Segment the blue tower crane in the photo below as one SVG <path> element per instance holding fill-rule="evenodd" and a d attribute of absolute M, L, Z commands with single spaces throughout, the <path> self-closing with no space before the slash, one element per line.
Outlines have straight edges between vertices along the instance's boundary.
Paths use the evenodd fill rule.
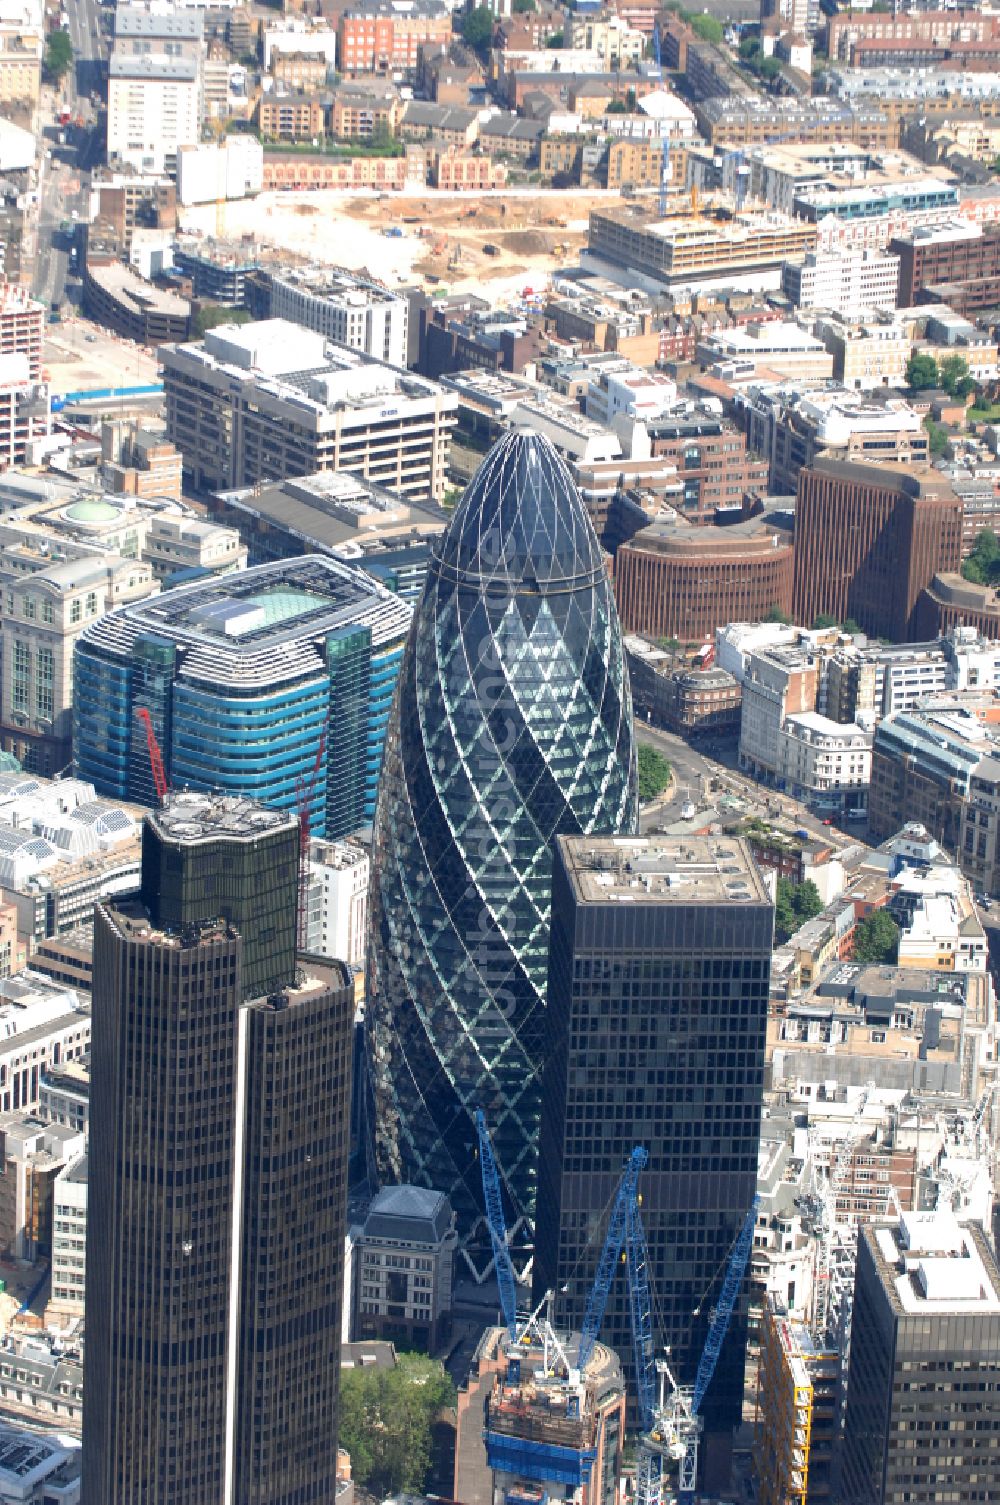
<path fill-rule="evenodd" d="M 667 1455 L 680 1463 L 679 1496 L 682 1501 L 693 1498 L 697 1478 L 698 1444 L 702 1425 L 700 1408 L 715 1371 L 749 1259 L 758 1204 L 755 1197 L 729 1256 L 719 1301 L 713 1313 L 692 1391 L 678 1386 L 666 1362 L 654 1362 L 646 1240 L 637 1197 L 630 1202 L 626 1222 L 626 1243 L 630 1306 L 639 1403 L 643 1429 L 637 1465 L 636 1505 L 661 1505 L 663 1457 Z M 662 1391 L 657 1402 L 655 1379 L 656 1370 L 670 1382 L 672 1394 L 665 1402 Z"/>
<path fill-rule="evenodd" d="M 502 1309 L 506 1328 L 512 1341 L 517 1340 L 516 1299 L 516 1282 L 508 1246 L 499 1175 L 489 1133 L 482 1110 L 477 1110 L 475 1116 L 478 1137 L 484 1200 L 490 1233 Z"/>
<path fill-rule="evenodd" d="M 637 1201 L 637 1178 L 649 1158 L 644 1147 L 635 1147 L 623 1171 L 615 1198 L 604 1243 L 599 1260 L 594 1282 L 589 1295 L 584 1317 L 578 1359 L 578 1367 L 582 1374 L 591 1356 L 603 1319 L 611 1287 L 626 1235 L 626 1227 L 629 1210 Z"/>

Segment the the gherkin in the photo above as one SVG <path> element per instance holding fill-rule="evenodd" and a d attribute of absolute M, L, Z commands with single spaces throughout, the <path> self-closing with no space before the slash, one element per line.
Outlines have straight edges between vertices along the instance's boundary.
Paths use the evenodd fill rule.
<path fill-rule="evenodd" d="M 557 834 L 634 832 L 637 818 L 636 768 L 630 690 L 607 564 L 570 474 L 545 439 L 514 431 L 495 444 L 466 491 L 432 561 L 406 649 L 385 748 L 375 825 L 370 914 L 367 1040 L 374 1145 L 380 1181 L 425 1184 L 448 1192 L 467 1232 L 482 1204 L 472 1115 L 480 1105 L 487 1114 L 515 1220 L 534 1221 L 553 841 Z"/>

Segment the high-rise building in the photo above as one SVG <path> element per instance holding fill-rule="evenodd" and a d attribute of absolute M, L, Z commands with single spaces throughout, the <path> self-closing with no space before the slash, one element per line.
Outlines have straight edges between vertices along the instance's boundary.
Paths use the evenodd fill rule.
<path fill-rule="evenodd" d="M 227 490 L 329 470 L 345 470 L 414 499 L 440 499 L 445 491 L 451 431 L 456 421 L 457 397 L 431 382 L 341 346 L 328 345 L 325 335 L 276 317 L 242 326 L 218 326 L 198 342 L 163 345 L 158 352 L 163 372 L 168 437 L 183 454 L 185 472 L 196 490 Z"/>
<path fill-rule="evenodd" d="M 671 1366 L 681 1383 L 693 1383 L 727 1256 L 755 1195 L 773 916 L 772 901 L 745 842 L 720 838 L 560 838 L 555 842 L 534 1274 L 536 1296 L 555 1290 L 557 1321 L 569 1325 L 582 1322 L 606 1215 L 623 1165 L 636 1144 L 650 1156 L 641 1180 L 657 1346 L 669 1344 Z M 727 1432 L 741 1421 L 746 1321 L 746 1299 L 739 1301 L 703 1411 L 708 1432 Z M 622 1352 L 631 1375 L 631 1325 L 626 1281 L 613 1285 L 601 1337 Z"/>
<path fill-rule="evenodd" d="M 531 433 L 509 432 L 489 452 L 436 548 L 404 659 L 379 793 L 372 868 L 367 1026 L 375 1151 L 380 1177 L 448 1192 L 465 1234 L 481 1205 L 473 1113 L 486 1111 L 510 1201 L 511 1222 L 534 1216 L 553 838 L 560 833 L 633 831 L 636 820 L 636 781 L 631 700 L 618 621 L 603 554 L 573 481 L 547 441 Z"/>
<path fill-rule="evenodd" d="M 146 819 L 140 899 L 100 904 L 96 910 L 86 1309 L 88 1339 L 84 1434 L 85 1495 L 103 1505 L 219 1505 L 327 1505 L 335 1494 L 353 986 L 345 964 L 294 960 L 299 838 L 296 818 L 232 797 L 183 794 Z"/>
<path fill-rule="evenodd" d="M 78 768 L 100 791 L 145 804 L 155 803 L 144 729 L 135 712 L 148 707 L 161 747 L 167 776 L 174 786 L 244 794 L 281 809 L 298 809 L 299 785 L 312 783 L 311 814 L 313 833 L 337 839 L 372 821 L 386 726 L 412 609 L 363 569 L 308 555 L 175 589 L 93 621 L 76 642 L 74 658 L 74 750 Z"/>
<path fill-rule="evenodd" d="M 793 619 L 809 627 L 820 614 L 842 623 L 851 617 L 869 634 L 903 642 L 914 637 L 917 600 L 938 570 L 958 570 L 962 546 L 962 505 L 942 474 L 927 466 L 866 465 L 821 458 L 800 472 L 795 523 Z"/>
<path fill-rule="evenodd" d="M 847 1505 L 938 1505 L 949 1500 L 968 1505 L 997 1499 L 997 1436 L 1000 1431 L 1000 1271 L 981 1225 L 960 1225 L 949 1210 L 932 1213 L 907 1213 L 894 1225 L 868 1225 L 860 1228 L 852 1326 L 851 1353 L 839 1497 Z"/>

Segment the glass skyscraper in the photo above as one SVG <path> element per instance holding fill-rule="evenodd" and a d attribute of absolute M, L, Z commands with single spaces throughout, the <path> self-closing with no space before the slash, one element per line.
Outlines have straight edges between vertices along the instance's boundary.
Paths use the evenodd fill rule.
<path fill-rule="evenodd" d="M 314 834 L 341 837 L 373 820 L 383 741 L 413 608 L 361 570 L 324 557 L 305 556 L 172 590 L 108 614 L 85 629 L 74 651 L 74 753 L 78 772 L 106 796 L 156 804 L 144 728 L 135 711 L 149 709 L 171 786 L 247 795 L 270 807 L 296 810 L 301 784 L 311 782 L 323 732 L 326 750 L 313 782 L 311 822 Z"/>
<path fill-rule="evenodd" d="M 473 1113 L 482 1106 L 489 1121 L 514 1223 L 534 1220 L 553 841 L 558 834 L 632 832 L 638 814 L 631 702 L 620 631 L 605 560 L 572 478 L 546 440 L 512 431 L 494 445 L 464 495 L 432 560 L 405 654 L 387 740 L 375 825 L 371 892 L 367 1037 L 373 1142 L 379 1179 L 432 1186 L 449 1194 L 467 1234 L 482 1207 Z"/>

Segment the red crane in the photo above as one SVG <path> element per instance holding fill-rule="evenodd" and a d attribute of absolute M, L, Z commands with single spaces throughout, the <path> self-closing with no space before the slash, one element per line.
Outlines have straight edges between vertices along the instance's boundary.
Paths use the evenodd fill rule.
<path fill-rule="evenodd" d="M 151 772 L 156 793 L 160 803 L 164 801 L 169 791 L 169 787 L 165 773 L 161 752 L 154 730 L 150 710 L 145 707 L 138 707 L 135 714 L 144 722 Z"/>
<path fill-rule="evenodd" d="M 310 808 L 319 772 L 324 760 L 327 737 L 327 724 L 324 724 L 313 764 L 307 779 L 301 778 L 297 780 L 296 789 L 300 836 L 300 862 L 298 892 L 298 950 L 305 950 L 308 941 L 307 924 L 310 829 Z"/>

